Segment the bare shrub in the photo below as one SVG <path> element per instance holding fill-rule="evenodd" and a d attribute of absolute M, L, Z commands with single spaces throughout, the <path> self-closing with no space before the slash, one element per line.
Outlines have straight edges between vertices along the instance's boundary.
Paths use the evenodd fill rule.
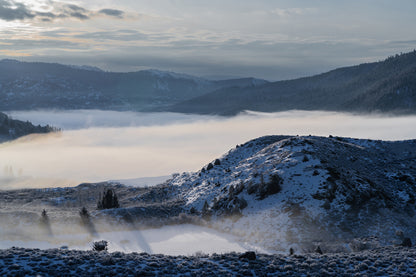
<path fill-rule="evenodd" d="M 94 251 L 100 252 L 102 251 L 106 251 L 109 249 L 107 248 L 108 242 L 104 240 L 102 240 L 100 241 L 93 242 L 92 249 Z"/>

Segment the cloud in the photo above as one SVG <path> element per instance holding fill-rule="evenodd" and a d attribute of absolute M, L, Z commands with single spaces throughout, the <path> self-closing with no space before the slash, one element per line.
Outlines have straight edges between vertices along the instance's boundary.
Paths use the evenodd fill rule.
<path fill-rule="evenodd" d="M 95 41 L 97 41 L 114 40 L 127 42 L 131 41 L 152 40 L 153 36 L 142 33 L 138 31 L 132 30 L 107 30 L 109 31 L 91 32 L 84 32 L 73 36 L 76 38 L 88 39 L 92 39 Z M 156 37 L 159 38 L 159 36 Z"/>
<path fill-rule="evenodd" d="M 65 7 L 72 11 L 79 12 L 87 12 L 87 10 L 83 8 L 73 4 L 68 4 L 66 5 L 65 6 Z"/>
<path fill-rule="evenodd" d="M 281 8 L 277 8 L 273 10 L 272 9 L 271 13 L 281 18 L 286 18 L 294 16 L 304 15 L 308 13 L 310 13 L 315 10 L 314 9 L 308 8 L 287 8 L 285 9 Z"/>
<path fill-rule="evenodd" d="M 22 51 L 20 52 L 28 51 L 28 49 L 33 50 L 29 52 L 36 52 L 36 49 L 41 49 L 45 50 L 50 51 L 50 49 L 54 49 L 59 48 L 61 52 L 69 49 L 76 50 L 85 49 L 89 49 L 89 46 L 79 43 L 63 39 L 55 39 L 52 38 L 48 39 L 44 39 L 40 40 L 36 39 L 15 39 L 9 40 L 5 39 L 4 42 L 10 45 L 0 45 L 0 50 L 15 52 Z M 12 48 L 14 50 L 9 50 Z M 12 45 L 12 47 L 9 46 Z"/>
<path fill-rule="evenodd" d="M 71 18 L 72 17 L 77 18 L 81 20 L 86 20 L 90 18 L 89 16 L 84 14 L 80 12 L 74 12 L 69 14 Z"/>
<path fill-rule="evenodd" d="M 54 1 L 49 1 L 48 7 L 53 9 L 49 11 L 40 11 L 22 3 L 17 2 L 10 0 L 0 0 L 0 19 L 7 21 L 38 19 L 45 22 L 57 19 L 67 19 L 88 20 L 98 16 L 108 16 L 122 19 L 124 15 L 124 11 L 115 9 L 105 8 L 98 11 L 89 10 L 80 6 L 73 4 L 64 4 Z"/>
<path fill-rule="evenodd" d="M 123 11 L 114 9 L 103 9 L 98 12 L 99 13 L 110 16 L 121 18 L 123 17 L 124 13 Z"/>
<path fill-rule="evenodd" d="M 26 5 L 12 1 L 0 0 L 0 19 L 7 21 L 21 20 L 30 19 L 34 18 L 36 15 L 29 10 Z"/>
<path fill-rule="evenodd" d="M 82 20 L 86 20 L 90 18 L 91 12 L 79 6 L 71 4 L 66 4 L 68 5 L 64 5 L 59 16 L 59 17 L 63 18 L 70 17 L 76 18 Z"/>
<path fill-rule="evenodd" d="M 6 50 L 0 49 L 0 55 L 5 55 L 13 57 L 27 57 L 31 56 L 31 54 L 23 52 L 11 50 Z"/>

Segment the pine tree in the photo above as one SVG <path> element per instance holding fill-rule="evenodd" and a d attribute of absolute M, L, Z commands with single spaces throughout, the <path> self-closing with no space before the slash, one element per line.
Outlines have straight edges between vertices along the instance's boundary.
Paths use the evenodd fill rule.
<path fill-rule="evenodd" d="M 201 211 L 203 217 L 204 216 L 208 216 L 210 215 L 209 206 L 207 202 L 208 201 L 205 201 Z"/>
<path fill-rule="evenodd" d="M 107 189 L 102 198 L 102 200 L 97 203 L 97 208 L 100 209 L 106 209 L 119 208 L 119 204 L 117 195 L 115 193 L 112 189 Z"/>
<path fill-rule="evenodd" d="M 87 209 L 84 207 L 80 210 L 79 214 L 81 218 L 81 223 L 85 225 L 89 224 L 90 222 L 90 216 Z"/>

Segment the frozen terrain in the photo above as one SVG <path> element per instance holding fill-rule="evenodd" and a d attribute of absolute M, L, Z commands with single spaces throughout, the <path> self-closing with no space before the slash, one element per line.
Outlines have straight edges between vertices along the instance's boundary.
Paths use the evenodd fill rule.
<path fill-rule="evenodd" d="M 385 245 L 401 244 L 404 237 L 414 238 L 416 234 L 415 206 L 416 190 L 416 140 L 394 141 L 368 140 L 337 137 L 297 136 L 266 136 L 241 144 L 194 172 L 175 174 L 163 184 L 149 187 L 135 187 L 109 182 L 90 184 L 82 184 L 77 187 L 0 191 L 1 220 L 4 234 L 11 234 L 12 238 L 6 236 L 2 241 L 17 240 L 21 237 L 30 237 L 24 226 L 34 226 L 39 222 L 41 209 L 46 209 L 50 217 L 50 225 L 47 230 L 55 239 L 64 234 L 68 234 L 68 225 L 73 234 L 89 232 L 97 238 L 106 232 L 120 232 L 158 228 L 168 225 L 193 224 L 214 229 L 233 236 L 231 240 L 246 248 L 275 253 L 286 252 L 290 248 L 300 252 L 312 252 L 318 245 L 326 252 L 349 252 L 355 248 L 377 247 Z M 96 210 L 96 204 L 102 192 L 110 187 L 118 194 L 122 209 Z M 80 225 L 79 211 L 84 206 L 90 211 L 93 229 Z M 360 243 L 363 238 L 373 238 L 367 243 Z M 41 228 L 37 228 L 41 235 L 46 232 Z M 404 234 L 398 237 L 397 232 Z M 33 229 L 30 234 L 36 234 Z"/>
<path fill-rule="evenodd" d="M 99 184 L 83 184 L 73 188 L 31 189 L 4 191 L 0 191 L 0 249 L 6 249 L 13 246 L 29 248 L 38 248 L 43 249 L 64 247 L 77 250 L 91 250 L 94 241 L 106 240 L 109 244 L 108 251 L 137 252 L 145 252 L 151 254 L 190 255 L 197 253 L 226 253 L 233 251 L 257 250 L 266 253 L 267 251 L 240 241 L 237 237 L 205 227 L 201 221 L 195 218 L 181 214 L 182 209 L 179 203 L 159 201 L 151 198 L 137 202 L 137 195 L 145 196 L 154 191 L 148 187 L 134 187 L 124 186 L 112 183 L 101 183 Z M 100 195 L 107 188 L 113 188 L 117 193 L 122 207 L 119 212 L 130 211 L 130 217 L 136 217 L 127 221 L 125 217 L 113 217 L 109 212 L 96 210 L 96 204 Z M 85 207 L 90 211 L 91 217 L 90 224 L 84 224 L 79 214 L 81 207 Z M 43 220 L 41 213 L 44 208 L 47 212 L 47 225 Z"/>
<path fill-rule="evenodd" d="M 327 249 L 333 251 L 348 251 L 347 243 L 355 238 L 375 236 L 379 238 L 381 244 L 393 243 L 397 229 L 402 230 L 406 236 L 414 237 L 416 233 L 415 206 L 416 184 L 416 140 L 398 141 L 380 141 L 334 137 L 298 136 L 269 136 L 256 139 L 240 145 L 205 166 L 197 172 L 181 174 L 168 181 L 168 185 L 176 187 L 177 198 L 184 199 L 187 210 L 216 218 L 212 224 L 221 230 L 228 231 L 242 238 L 246 241 L 266 248 L 270 250 L 281 251 L 290 247 L 300 250 L 312 249 L 318 244 L 325 244 Z"/>
<path fill-rule="evenodd" d="M 355 253 L 320 254 L 280 255 L 257 255 L 257 260 L 240 259 L 237 253 L 187 256 L 176 256 L 150 255 L 146 253 L 123 253 L 119 252 L 111 253 L 87 251 L 73 251 L 53 249 L 47 250 L 15 248 L 0 251 L 0 274 L 4 276 L 57 276 L 63 273 L 76 276 L 317 276 L 414 276 L 416 272 L 415 262 L 416 256 L 416 248 L 387 247 Z"/>
<path fill-rule="evenodd" d="M 82 276 L 106 275 L 111 276 L 132 274 L 153 276 L 186 274 L 193 275 L 255 276 L 285 274 L 289 276 L 350 276 L 356 274 L 399 276 L 415 274 L 415 248 L 403 247 L 406 241 L 414 241 L 416 234 L 415 206 L 416 190 L 416 140 L 388 141 L 336 137 L 300 136 L 265 136 L 241 144 L 203 166 L 197 171 L 173 175 L 162 184 L 153 186 L 127 186 L 117 182 L 85 183 L 75 187 L 7 190 L 0 191 L 0 237 L 1 273 L 7 275 L 56 275 L 58 269 Z M 121 208 L 97 211 L 96 203 L 108 187 L 117 193 Z M 91 249 L 92 243 L 100 240 L 108 241 L 108 252 L 77 251 Z M 220 254 L 234 251 L 242 252 L 253 250 L 257 252 L 257 260 L 248 260 L 235 253 Z M 90 214 L 88 222 L 83 221 L 79 211 L 85 206 Z M 40 215 L 43 208 L 47 211 L 48 220 Z M 295 255 L 288 255 L 291 248 Z M 317 246 L 323 254 L 317 253 Z M 26 248 L 9 248 L 13 246 Z"/>

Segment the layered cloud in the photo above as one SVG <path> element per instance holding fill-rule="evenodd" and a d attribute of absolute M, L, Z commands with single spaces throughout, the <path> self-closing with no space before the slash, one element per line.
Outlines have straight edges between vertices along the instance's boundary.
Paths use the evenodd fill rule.
<path fill-rule="evenodd" d="M 29 4 L 24 3 L 11 0 L 0 0 L 0 19 L 7 21 L 28 20 L 38 19 L 42 21 L 51 21 L 57 19 L 70 19 L 87 20 L 99 16 L 108 16 L 122 19 L 125 12 L 120 10 L 107 8 L 96 11 L 90 10 L 74 4 L 69 4 L 53 1 L 49 1 L 45 2 L 41 9 L 38 9 Z"/>
<path fill-rule="evenodd" d="M 396 2 L 381 0 L 379 5 L 374 6 L 372 0 L 352 1 L 340 1 L 264 0 L 252 1 L 230 0 L 195 1 L 183 0 L 174 1 L 122 0 L 92 1 L 74 0 L 0 0 L 0 58 L 19 57 L 27 61 L 44 61 L 97 66 L 108 71 L 132 71 L 147 68 L 155 68 L 203 76 L 209 75 L 243 77 L 249 76 L 274 80 L 287 79 L 321 73 L 338 67 L 380 60 L 394 54 L 413 50 L 416 29 L 410 27 L 416 23 L 412 11 L 416 6 L 416 2 L 412 0 L 401 0 L 399 6 Z"/>
<path fill-rule="evenodd" d="M 31 19 L 35 17 L 36 15 L 25 5 L 21 3 L 16 3 L 12 1 L 2 0 L 0 0 L 0 19 L 8 21 L 18 20 Z"/>

